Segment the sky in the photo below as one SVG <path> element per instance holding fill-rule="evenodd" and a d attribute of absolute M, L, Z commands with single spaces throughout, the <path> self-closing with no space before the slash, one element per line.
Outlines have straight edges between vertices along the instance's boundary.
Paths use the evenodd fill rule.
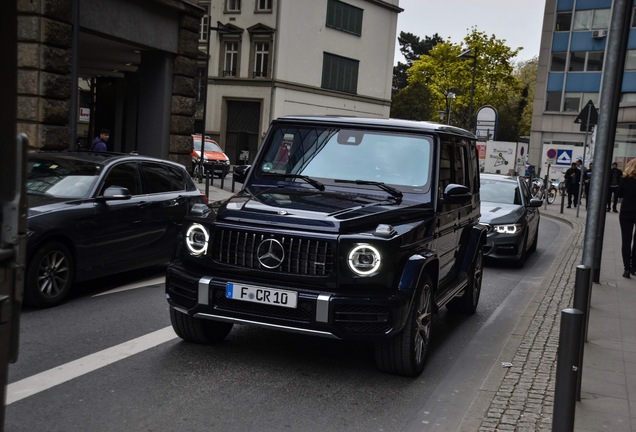
<path fill-rule="evenodd" d="M 437 33 L 445 40 L 450 37 L 450 42 L 456 44 L 461 43 L 466 35 L 471 32 L 472 27 L 476 26 L 477 30 L 505 41 L 506 45 L 513 49 L 524 47 L 514 60 L 518 62 L 531 59 L 539 54 L 540 39 L 546 0 L 400 0 L 399 5 L 404 11 L 398 15 L 397 35 L 402 31 L 412 33 L 422 39 Z M 397 41 L 394 63 L 405 61 L 399 50 L 399 45 Z"/>

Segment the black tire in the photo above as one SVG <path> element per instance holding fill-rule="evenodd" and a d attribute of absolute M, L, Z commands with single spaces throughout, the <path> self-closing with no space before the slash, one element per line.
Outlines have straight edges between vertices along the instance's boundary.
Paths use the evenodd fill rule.
<path fill-rule="evenodd" d="M 476 255 L 468 271 L 468 277 L 467 286 L 462 296 L 453 299 L 447 304 L 447 308 L 452 311 L 467 314 L 475 314 L 478 304 L 480 295 L 483 276 L 483 251 L 481 248 Z"/>
<path fill-rule="evenodd" d="M 375 357 L 377 366 L 381 371 L 392 374 L 412 377 L 420 375 L 424 368 L 432 330 L 433 302 L 432 281 L 427 277 L 414 297 L 405 326 L 401 331 L 390 339 L 378 342 L 375 346 Z"/>
<path fill-rule="evenodd" d="M 554 203 L 555 200 L 557 195 L 557 191 L 556 188 L 552 187 L 551 186 L 548 190 L 547 195 L 547 202 L 550 204 Z"/>
<path fill-rule="evenodd" d="M 176 334 L 182 339 L 189 342 L 208 345 L 223 341 L 232 329 L 233 324 L 229 323 L 214 321 L 205 319 L 195 318 L 187 314 L 178 311 L 170 305 L 170 317 L 172 326 Z"/>
<path fill-rule="evenodd" d="M 62 302 L 68 295 L 74 280 L 74 259 L 68 248 L 62 242 L 54 241 L 42 245 L 35 253 L 28 264 L 25 283 L 24 300 L 26 305 L 39 308 L 52 307 Z"/>

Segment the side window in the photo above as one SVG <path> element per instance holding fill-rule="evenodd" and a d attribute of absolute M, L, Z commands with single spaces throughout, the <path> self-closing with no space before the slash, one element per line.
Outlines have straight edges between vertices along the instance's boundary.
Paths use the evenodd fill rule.
<path fill-rule="evenodd" d="M 151 194 L 161 193 L 185 190 L 185 181 L 182 173 L 178 170 L 172 167 L 155 163 L 143 163 L 141 166 L 146 193 Z"/>
<path fill-rule="evenodd" d="M 440 149 L 439 179 L 439 187 L 440 195 L 451 182 L 452 184 L 452 160 L 453 156 L 452 147 L 452 142 L 447 140 L 441 142 Z"/>
<path fill-rule="evenodd" d="M 454 145 L 454 164 L 453 168 L 454 172 L 454 183 L 456 184 L 470 186 L 466 172 L 466 162 L 465 164 L 466 157 L 465 153 L 466 149 L 464 145 Z"/>
<path fill-rule="evenodd" d="M 137 195 L 141 194 L 141 184 L 138 169 L 136 163 L 123 163 L 115 166 L 108 172 L 101 191 L 102 194 L 110 186 L 126 187 L 132 195 Z"/>

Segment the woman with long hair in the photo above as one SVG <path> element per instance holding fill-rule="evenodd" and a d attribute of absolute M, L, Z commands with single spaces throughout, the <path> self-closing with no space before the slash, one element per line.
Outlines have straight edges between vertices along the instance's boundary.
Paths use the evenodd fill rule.
<path fill-rule="evenodd" d="M 622 242 L 621 249 L 624 267 L 623 277 L 630 278 L 630 273 L 636 275 L 636 234 L 635 230 L 636 226 L 636 158 L 630 160 L 623 171 L 623 174 L 618 187 L 617 196 L 622 199 L 619 218 Z"/>

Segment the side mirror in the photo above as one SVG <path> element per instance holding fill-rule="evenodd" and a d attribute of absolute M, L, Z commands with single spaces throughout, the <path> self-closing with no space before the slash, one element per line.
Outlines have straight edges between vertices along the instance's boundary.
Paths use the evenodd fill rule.
<path fill-rule="evenodd" d="M 442 198 L 444 202 L 449 203 L 463 203 L 471 199 L 472 195 L 469 188 L 463 185 L 453 184 L 448 184 L 444 191 Z"/>
<path fill-rule="evenodd" d="M 532 198 L 531 198 L 529 203 L 528 206 L 529 207 L 540 207 L 542 206 L 544 202 L 543 199 L 534 197 Z"/>
<path fill-rule="evenodd" d="M 102 196 L 96 197 L 100 201 L 126 200 L 131 199 L 131 194 L 127 188 L 113 185 L 107 188 L 104 192 Z"/>
<path fill-rule="evenodd" d="M 246 178 L 249 173 L 251 166 L 252 165 L 241 165 L 239 166 L 235 166 L 233 173 L 233 177 L 236 182 L 240 183 L 244 183 Z"/>

